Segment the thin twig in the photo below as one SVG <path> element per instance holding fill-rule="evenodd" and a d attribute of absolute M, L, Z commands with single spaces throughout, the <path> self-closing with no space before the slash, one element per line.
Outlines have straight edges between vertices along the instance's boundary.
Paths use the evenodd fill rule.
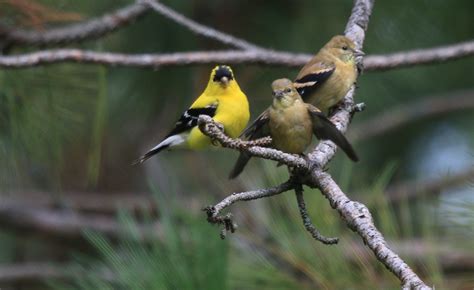
<path fill-rule="evenodd" d="M 244 40 L 228 34 L 222 32 L 210 27 L 203 25 L 192 20 L 188 18 L 158 1 L 152 0 L 140 0 L 139 3 L 144 3 L 148 5 L 163 16 L 172 20 L 182 26 L 186 27 L 191 31 L 195 33 L 231 46 L 245 50 L 258 50 L 263 49 L 258 46 L 250 43 Z"/>
<path fill-rule="evenodd" d="M 474 40 L 445 46 L 431 48 L 406 51 L 383 55 L 372 55 L 364 61 L 364 69 L 376 71 L 389 70 L 393 68 L 398 68 L 438 63 L 474 55 Z"/>
<path fill-rule="evenodd" d="M 337 244 L 339 240 L 337 237 L 332 238 L 326 237 L 321 234 L 313 224 L 310 219 L 307 211 L 303 195 L 303 189 L 301 184 L 297 185 L 299 186 L 295 186 L 295 191 L 297 202 L 301 217 L 302 217 L 303 223 L 306 229 L 312 236 L 316 240 L 328 245 Z"/>
<path fill-rule="evenodd" d="M 263 148 L 262 145 L 271 145 L 271 138 L 268 137 L 252 141 L 244 141 L 237 139 L 233 139 L 227 136 L 223 131 L 222 127 L 215 122 L 208 116 L 202 114 L 199 118 L 199 127 L 202 132 L 213 140 L 218 141 L 222 146 L 227 148 L 236 149 L 250 153 L 253 156 L 273 160 L 292 167 L 299 168 L 309 168 L 306 160 L 297 155 L 285 153 L 281 151 L 271 148 Z"/>
<path fill-rule="evenodd" d="M 62 45 L 74 42 L 78 42 L 101 37 L 108 33 L 112 32 L 131 23 L 144 15 L 149 10 L 148 6 L 142 3 L 134 3 L 110 13 L 108 13 L 100 17 L 82 22 L 61 27 L 48 29 L 43 31 L 38 30 L 27 30 L 10 27 L 0 23 L 0 43 L 4 46 L 1 48 L 6 49 L 16 46 L 26 45 L 29 46 L 45 46 Z"/>
<path fill-rule="evenodd" d="M 408 103 L 395 108 L 392 108 L 388 111 L 375 116 L 364 122 L 352 126 L 349 135 L 349 139 L 358 141 L 372 138 L 415 122 L 423 119 L 432 118 L 449 113 L 474 109 L 474 91 L 462 91 L 449 93 L 449 95 L 438 97 L 429 97 L 413 102 Z"/>
<path fill-rule="evenodd" d="M 235 203 L 239 201 L 246 201 L 253 200 L 276 195 L 280 194 L 289 190 L 293 188 L 293 182 L 286 182 L 277 186 L 269 188 L 243 192 L 237 193 L 233 193 L 217 204 L 213 206 L 209 206 L 204 209 L 207 214 L 207 220 L 211 223 L 216 224 L 223 225 L 223 228 L 221 232 L 221 238 L 225 238 L 227 232 L 229 231 L 233 233 L 237 226 L 233 223 L 232 216 L 230 213 L 223 216 L 219 214 L 226 208 Z"/>

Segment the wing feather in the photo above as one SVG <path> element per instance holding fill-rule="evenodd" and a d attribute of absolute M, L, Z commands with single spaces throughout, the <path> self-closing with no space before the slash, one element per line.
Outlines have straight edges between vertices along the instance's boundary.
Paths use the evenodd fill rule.
<path fill-rule="evenodd" d="M 355 151 L 344 135 L 339 131 L 336 127 L 320 110 L 313 106 L 307 103 L 308 110 L 312 118 L 313 128 L 313 132 L 319 140 L 331 140 L 344 151 L 349 158 L 354 161 L 358 161 L 359 160 Z"/>
<path fill-rule="evenodd" d="M 326 81 L 334 72 L 336 68 L 335 63 L 316 62 L 302 69 L 294 82 L 294 85 L 298 92 L 304 100 L 310 95 Z"/>
<path fill-rule="evenodd" d="M 191 108 L 185 111 L 181 116 L 177 122 L 176 122 L 174 127 L 165 138 L 174 135 L 182 133 L 190 130 L 194 127 L 197 126 L 198 120 L 199 115 L 206 115 L 214 118 L 215 113 L 217 109 L 217 103 L 214 103 L 205 107 L 199 108 Z"/>

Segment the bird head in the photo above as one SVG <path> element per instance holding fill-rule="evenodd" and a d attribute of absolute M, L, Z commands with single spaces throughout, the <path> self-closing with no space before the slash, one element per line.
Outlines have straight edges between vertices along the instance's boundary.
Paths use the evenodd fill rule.
<path fill-rule="evenodd" d="M 302 98 L 300 96 L 293 85 L 292 81 L 286 78 L 285 78 L 275 80 L 272 84 L 272 93 L 274 98 L 273 101 L 273 106 L 277 108 L 290 106 L 297 100 Z"/>
<path fill-rule="evenodd" d="M 232 70 L 229 66 L 225 65 L 217 65 L 213 70 L 211 74 L 211 80 L 216 83 L 218 83 L 221 87 L 225 88 L 234 80 L 234 76 Z"/>
<path fill-rule="evenodd" d="M 323 48 L 328 51 L 334 56 L 345 62 L 354 61 L 358 57 L 365 55 L 363 51 L 356 48 L 355 43 L 350 39 L 345 36 L 337 35 L 332 38 Z"/>

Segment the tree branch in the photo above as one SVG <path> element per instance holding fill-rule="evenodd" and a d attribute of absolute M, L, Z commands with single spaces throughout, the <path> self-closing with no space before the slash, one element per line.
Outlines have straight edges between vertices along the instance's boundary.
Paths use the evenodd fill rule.
<path fill-rule="evenodd" d="M 240 141 L 227 140 L 221 136 L 222 132 L 218 126 L 204 120 L 200 125 L 201 129 L 225 146 L 245 151 L 252 155 L 279 161 L 283 163 L 299 169 L 295 174 L 307 185 L 319 187 L 334 208 L 339 212 L 350 228 L 357 232 L 363 239 L 379 260 L 402 281 L 404 289 L 414 288 L 419 289 L 429 289 L 398 255 L 389 249 L 382 235 L 375 227 L 368 209 L 360 203 L 349 200 L 328 173 L 321 171 L 333 157 L 337 149 L 334 143 L 327 141 L 321 142 L 308 157 L 308 160 L 272 149 L 254 146 L 249 148 Z M 186 27 L 196 33 L 232 46 L 249 51 L 245 51 L 247 57 L 253 57 L 254 61 L 263 61 L 255 56 L 259 53 L 267 54 L 269 51 L 227 34 L 218 31 L 195 22 L 153 0 L 142 0 L 138 3 L 145 3 L 161 14 Z M 222 217 L 218 215 L 221 210 L 240 200 L 250 200 L 279 194 L 294 187 L 293 180 L 272 188 L 240 193 L 229 196 L 215 206 L 207 209 L 208 221 L 223 224 L 225 228 L 223 234 L 227 230 L 234 231 L 234 226 L 229 215 Z M 373 5 L 373 0 L 355 0 L 353 9 L 344 33 L 355 42 L 358 48 L 362 48 L 369 19 Z M 35 65 L 45 60 L 50 63 L 57 61 L 57 51 L 37 52 L 33 58 L 27 56 L 22 58 L 0 57 L 0 66 L 9 67 L 23 67 Z M 345 132 L 354 112 L 354 86 L 348 93 L 344 100 L 344 105 L 337 110 L 331 119 L 340 131 Z M 98 53 L 73 50 L 61 50 L 60 60 L 65 61 L 82 61 L 86 60 L 98 63 L 103 60 L 94 59 Z M 138 58 L 133 59 L 132 65 L 140 66 L 150 65 L 150 55 L 142 55 Z M 444 60 L 458 54 L 463 56 L 473 54 L 468 48 L 437 57 Z M 409 56 L 408 60 L 400 60 L 391 56 L 390 60 L 400 66 L 413 63 L 413 59 L 417 57 L 416 53 Z M 113 60 L 115 64 L 120 64 L 125 55 L 105 54 L 109 63 Z M 167 55 L 168 64 L 172 63 L 174 55 Z M 110 230 L 107 224 L 100 225 L 104 231 Z M 202 63 L 204 55 L 200 55 L 199 59 L 193 61 Z M 44 216 L 38 215 L 32 218 L 45 220 Z M 302 196 L 298 197 L 297 191 L 297 197 L 301 207 Z M 64 234 L 69 234 L 68 229 L 64 228 Z M 25 216 L 16 216 L 19 221 Z M 374 68 L 380 69 L 381 65 L 375 65 Z M 192 64 L 188 57 L 186 64 Z M 426 59 L 422 59 L 420 63 L 426 63 Z M 161 65 L 155 62 L 154 67 Z"/>
<path fill-rule="evenodd" d="M 196 22 L 190 19 L 170 8 L 166 6 L 158 1 L 152 0 L 140 0 L 139 3 L 145 3 L 151 7 L 154 10 L 163 16 L 175 22 L 180 25 L 185 27 L 196 34 L 212 39 L 231 46 L 245 50 L 262 50 L 259 46 L 252 44 L 244 40 L 209 27 Z"/>
<path fill-rule="evenodd" d="M 73 63 L 96 64 L 111 66 L 150 68 L 177 66 L 204 65 L 217 63 L 236 64 L 248 64 L 269 65 L 291 67 L 299 67 L 303 65 L 311 59 L 312 55 L 308 54 L 268 50 L 244 50 L 194 51 L 190 52 L 143 54 L 127 54 L 107 52 L 99 52 L 76 49 L 58 49 L 56 50 L 46 50 L 35 52 L 9 56 L 0 56 L 0 67 L 7 68 L 24 68 L 57 63 L 69 62 Z M 422 64 L 429 64 L 453 60 L 474 55 L 474 52 L 469 51 L 464 53 L 455 54 L 450 58 L 444 58 L 440 59 L 436 58 L 437 54 L 432 55 L 431 62 L 425 59 L 419 63 L 414 62 L 411 56 L 409 64 L 399 61 L 395 64 L 392 63 L 393 59 L 393 55 L 377 55 L 365 57 L 363 62 L 364 72 L 369 72 L 394 69 Z M 416 51 L 421 54 L 425 51 L 427 52 L 440 50 L 443 51 L 444 47 Z M 411 51 L 397 53 L 399 59 L 403 59 L 403 55 L 411 55 Z"/>
<path fill-rule="evenodd" d="M 312 173 L 315 178 L 316 186 L 320 189 L 322 193 L 329 201 L 332 207 L 338 211 L 343 219 L 350 228 L 361 236 L 365 243 L 374 253 L 379 261 L 383 263 L 386 267 L 402 281 L 403 285 L 403 289 L 431 289 L 423 283 L 423 282 L 401 258 L 390 249 L 381 233 L 376 229 L 371 215 L 366 206 L 358 202 L 351 201 L 341 190 L 329 174 L 321 171 L 316 171 Z"/>
<path fill-rule="evenodd" d="M 16 46 L 53 46 L 62 45 L 74 42 L 79 42 L 90 39 L 98 38 L 116 30 L 129 24 L 145 14 L 150 9 L 147 5 L 137 2 L 97 18 L 80 23 L 73 24 L 58 28 L 53 28 L 48 30 L 40 31 L 27 30 L 10 27 L 0 23 L 0 48 L 7 49 Z"/>
<path fill-rule="evenodd" d="M 392 108 L 388 111 L 380 114 L 364 122 L 354 125 L 348 134 L 350 139 L 354 141 L 359 141 L 369 139 L 383 134 L 389 131 L 398 129 L 408 124 L 419 121 L 423 119 L 438 117 L 438 116 L 454 112 L 474 109 L 474 91 L 462 91 L 439 97 L 429 97 L 413 102 L 402 105 L 397 108 Z"/>
<path fill-rule="evenodd" d="M 17 283 L 23 283 L 27 282 L 30 283 L 47 282 L 56 279 L 74 279 L 80 276 L 86 276 L 88 273 L 83 269 L 72 264 L 40 262 L 28 262 L 30 263 L 0 265 L 0 283 L 1 285 Z M 111 272 L 104 268 L 103 270 L 98 273 L 103 280 L 112 282 L 117 281 L 117 277 Z"/>
<path fill-rule="evenodd" d="M 100 232 L 112 238 L 117 239 L 127 234 L 127 231 L 117 222 L 109 217 L 97 215 L 84 215 L 76 214 L 70 211 L 30 208 L 23 206 L 12 206 L 2 204 L 0 207 L 0 224 L 3 228 L 7 228 L 22 233 L 32 233 L 50 238 L 55 237 L 62 240 L 75 241 L 83 241 L 83 230 L 87 229 Z M 161 235 L 161 230 L 157 225 L 140 227 L 137 231 L 140 235 L 139 239 L 146 240 Z"/>
<path fill-rule="evenodd" d="M 330 175 L 321 170 L 333 157 L 337 148 L 331 141 L 322 141 L 308 156 L 309 162 L 300 166 L 298 172 L 293 172 L 292 183 L 296 180 L 301 181 L 305 184 L 318 187 L 330 202 L 331 206 L 337 210 L 350 228 L 357 232 L 382 263 L 401 280 L 403 289 L 432 289 L 426 286 L 423 282 L 402 259 L 389 248 L 380 232 L 376 229 L 369 211 L 365 205 L 349 200 L 332 179 Z M 355 0 L 353 9 L 345 30 L 345 34 L 354 41 L 361 50 L 373 4 L 372 0 Z M 331 120 L 341 132 L 345 132 L 355 111 L 354 100 L 354 85 L 345 96 L 344 104 L 337 109 Z M 217 222 L 226 224 L 224 231 L 229 228 L 233 231 L 234 227 L 228 216 Z M 207 210 L 209 222 L 216 222 L 211 218 L 217 216 L 215 208 L 210 206 Z M 206 128 L 202 124 L 211 120 L 201 120 L 201 129 L 205 134 Z M 243 200 L 231 195 L 226 199 L 233 200 Z M 281 162 L 287 165 L 288 161 L 282 158 Z M 297 189 L 297 197 L 301 202 L 301 190 L 299 198 Z M 262 147 L 263 152 L 270 149 Z M 310 232 L 314 233 L 313 228 L 309 227 Z M 232 203 L 223 203 L 226 207 Z M 269 189 L 262 189 L 263 193 Z M 273 195 L 265 194 L 261 197 Z M 247 152 L 253 155 L 250 151 L 250 147 Z M 305 221 L 304 210 L 302 214 Z M 271 188 L 272 192 L 276 189 Z"/>
<path fill-rule="evenodd" d="M 474 41 L 469 41 L 465 42 L 459 43 L 456 44 L 432 48 L 401 52 L 385 55 L 373 55 L 367 58 L 364 65 L 367 70 L 376 71 L 389 70 L 393 68 L 397 68 L 408 67 L 418 65 L 430 64 L 444 62 L 474 55 Z"/>
<path fill-rule="evenodd" d="M 237 193 L 233 193 L 217 204 L 213 206 L 209 206 L 204 209 L 207 214 L 207 219 L 210 223 L 222 225 L 221 238 L 224 239 L 228 231 L 233 232 L 235 231 L 236 227 L 232 220 L 232 216 L 230 213 L 226 215 L 219 215 L 223 210 L 233 204 L 239 201 L 246 201 L 258 199 L 266 197 L 274 196 L 287 191 L 293 188 L 293 184 L 290 182 L 286 182 L 277 186 L 269 188 Z"/>
<path fill-rule="evenodd" d="M 218 141 L 223 147 L 234 149 L 247 152 L 253 156 L 273 160 L 292 167 L 301 168 L 307 168 L 308 166 L 306 161 L 298 155 L 285 153 L 281 151 L 271 148 L 264 148 L 260 146 L 266 146 L 271 144 L 271 138 L 267 137 L 251 141 L 244 141 L 237 139 L 233 139 L 225 135 L 222 127 L 218 124 L 210 117 L 202 114 L 199 118 L 198 122 L 200 130 L 214 141 Z"/>

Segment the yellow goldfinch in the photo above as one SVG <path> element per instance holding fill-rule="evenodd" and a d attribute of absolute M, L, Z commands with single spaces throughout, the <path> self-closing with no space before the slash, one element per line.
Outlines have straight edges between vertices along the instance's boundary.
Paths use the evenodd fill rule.
<path fill-rule="evenodd" d="M 358 158 L 353 148 L 341 132 L 326 117 L 318 108 L 304 102 L 291 81 L 288 79 L 278 79 L 273 82 L 272 87 L 274 97 L 272 105 L 260 118 L 256 134 L 259 138 L 269 134 L 272 138 L 272 147 L 288 153 L 302 154 L 311 143 L 313 133 L 321 140 L 329 139 L 341 148 L 353 161 L 357 161 Z M 242 153 L 230 175 L 231 179 L 240 174 L 250 157 L 248 154 Z"/>
<path fill-rule="evenodd" d="M 235 138 L 241 133 L 247 124 L 250 116 L 248 100 L 246 96 L 241 90 L 230 67 L 223 65 L 219 65 L 212 70 L 208 84 L 205 90 L 196 100 L 189 109 L 184 112 L 176 123 L 174 127 L 159 144 L 154 147 L 136 161 L 135 163 L 141 163 L 156 154 L 165 149 L 178 148 L 183 148 L 195 150 L 207 148 L 211 143 L 211 140 L 200 131 L 197 125 L 199 115 L 208 115 L 224 127 L 224 132 L 229 136 Z"/>
<path fill-rule="evenodd" d="M 339 35 L 333 37 L 329 42 L 325 44 L 315 56 L 301 69 L 296 78 L 294 85 L 301 97 L 306 102 L 314 105 L 322 111 L 326 112 L 332 107 L 341 101 L 355 81 L 357 76 L 357 69 L 356 58 L 365 54 L 356 48 L 352 40 L 344 36 Z M 245 139 L 252 140 L 261 137 L 260 127 L 261 119 L 265 117 L 268 113 L 268 108 L 242 133 L 241 137 Z M 241 153 L 237 162 L 236 167 L 244 167 L 250 158 L 247 154 Z M 230 175 L 231 178 L 236 177 L 239 173 Z M 235 173 L 235 167 L 233 172 Z"/>

